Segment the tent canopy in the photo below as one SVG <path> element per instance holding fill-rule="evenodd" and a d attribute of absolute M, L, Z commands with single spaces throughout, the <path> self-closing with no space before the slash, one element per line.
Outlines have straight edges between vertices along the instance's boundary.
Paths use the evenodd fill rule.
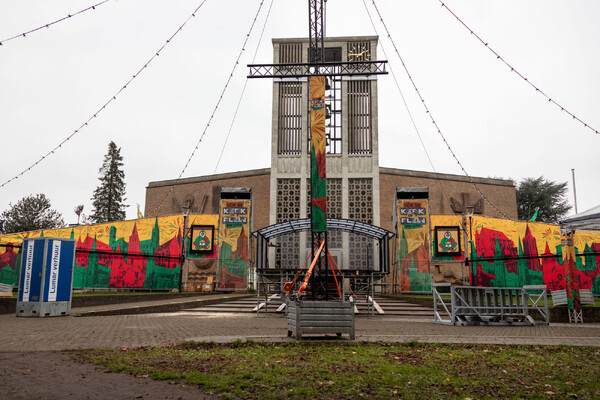
<path fill-rule="evenodd" d="M 588 210 L 562 220 L 559 223 L 561 230 L 600 230 L 600 205 L 599 205 Z"/>

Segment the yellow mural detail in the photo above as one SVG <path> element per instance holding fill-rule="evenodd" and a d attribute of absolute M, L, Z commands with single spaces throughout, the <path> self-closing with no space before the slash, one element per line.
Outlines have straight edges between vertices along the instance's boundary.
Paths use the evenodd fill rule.
<path fill-rule="evenodd" d="M 461 235 L 463 232 L 463 219 L 461 215 L 431 215 L 430 219 L 431 221 L 431 226 L 432 238 L 435 231 L 435 227 L 440 226 L 455 226 L 460 227 Z M 463 253 L 465 249 L 465 242 L 461 236 L 460 246 Z M 468 231 L 468 217 L 467 219 L 467 233 Z"/>
<path fill-rule="evenodd" d="M 119 221 L 101 224 L 89 225 L 84 225 L 64 228 L 32 231 L 1 235 L 0 238 L 0 244 L 7 244 L 20 245 L 24 238 L 53 237 L 69 239 L 71 237 L 77 241 L 85 241 L 86 238 L 94 238 L 98 241 L 106 244 L 110 243 L 111 227 L 115 232 L 114 240 L 124 239 L 128 241 L 132 234 L 135 226 L 140 241 L 152 239 L 153 230 L 158 223 L 160 235 L 158 245 L 161 245 L 183 232 L 184 219 L 183 215 L 175 215 L 165 217 L 136 219 L 136 220 Z M 212 225 L 217 227 L 219 218 L 217 214 L 190 214 L 189 217 L 188 227 L 194 224 L 203 225 Z M 0 247 L 0 254 L 5 250 Z"/>

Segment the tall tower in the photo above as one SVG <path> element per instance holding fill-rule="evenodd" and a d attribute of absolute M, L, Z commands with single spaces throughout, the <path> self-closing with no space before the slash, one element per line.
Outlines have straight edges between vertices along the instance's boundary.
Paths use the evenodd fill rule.
<path fill-rule="evenodd" d="M 365 76 L 340 75 L 327 77 L 326 93 L 327 179 L 327 217 L 332 218 L 345 218 L 379 226 L 379 165 L 378 142 L 377 75 Z M 270 213 L 270 224 L 310 217 L 310 122 L 308 110 L 308 78 L 296 77 L 274 78 L 273 89 Z M 377 257 L 377 247 L 372 241 L 362 236 L 339 232 L 330 232 L 328 238 L 328 249 L 340 267 L 345 269 L 358 270 L 370 268 Z M 377 36 L 324 38 L 324 62 L 356 62 L 377 60 Z M 307 235 L 297 233 L 279 238 L 279 248 L 271 250 L 270 259 L 276 261 L 276 267 L 298 269 L 310 253 L 311 240 Z M 309 61 L 309 39 L 273 39 L 274 64 L 303 64 Z M 291 65 L 290 69 L 298 67 Z"/>

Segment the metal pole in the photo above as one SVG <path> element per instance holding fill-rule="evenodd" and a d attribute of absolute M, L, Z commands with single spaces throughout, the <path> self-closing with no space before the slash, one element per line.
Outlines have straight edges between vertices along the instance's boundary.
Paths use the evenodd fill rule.
<path fill-rule="evenodd" d="M 575 169 L 571 169 L 572 173 L 573 188 L 574 196 L 574 200 L 575 214 L 579 213 L 578 212 L 577 203 L 576 191 L 575 178 Z"/>
<path fill-rule="evenodd" d="M 187 242 L 188 228 L 188 223 L 189 207 L 182 207 L 182 211 L 184 218 L 183 236 L 182 241 L 182 249 L 181 264 L 179 282 L 179 293 L 182 293 L 182 288 L 184 268 L 186 258 Z M 186 281 L 187 283 L 187 278 Z"/>

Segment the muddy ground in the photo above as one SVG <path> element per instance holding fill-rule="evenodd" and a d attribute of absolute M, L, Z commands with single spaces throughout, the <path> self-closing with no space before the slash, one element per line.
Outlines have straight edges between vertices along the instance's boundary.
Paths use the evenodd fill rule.
<path fill-rule="evenodd" d="M 209 400 L 218 399 L 218 396 L 211 395 L 196 387 L 188 386 L 180 382 L 168 381 L 154 381 L 149 378 L 137 378 L 131 375 L 115 373 L 108 373 L 103 369 L 92 364 L 85 363 L 75 358 L 73 353 L 67 352 L 1 352 L 0 357 L 0 400 L 31 400 L 35 399 L 46 400 L 82 399 L 125 400 L 133 399 L 154 400 L 178 400 L 204 399 Z"/>

